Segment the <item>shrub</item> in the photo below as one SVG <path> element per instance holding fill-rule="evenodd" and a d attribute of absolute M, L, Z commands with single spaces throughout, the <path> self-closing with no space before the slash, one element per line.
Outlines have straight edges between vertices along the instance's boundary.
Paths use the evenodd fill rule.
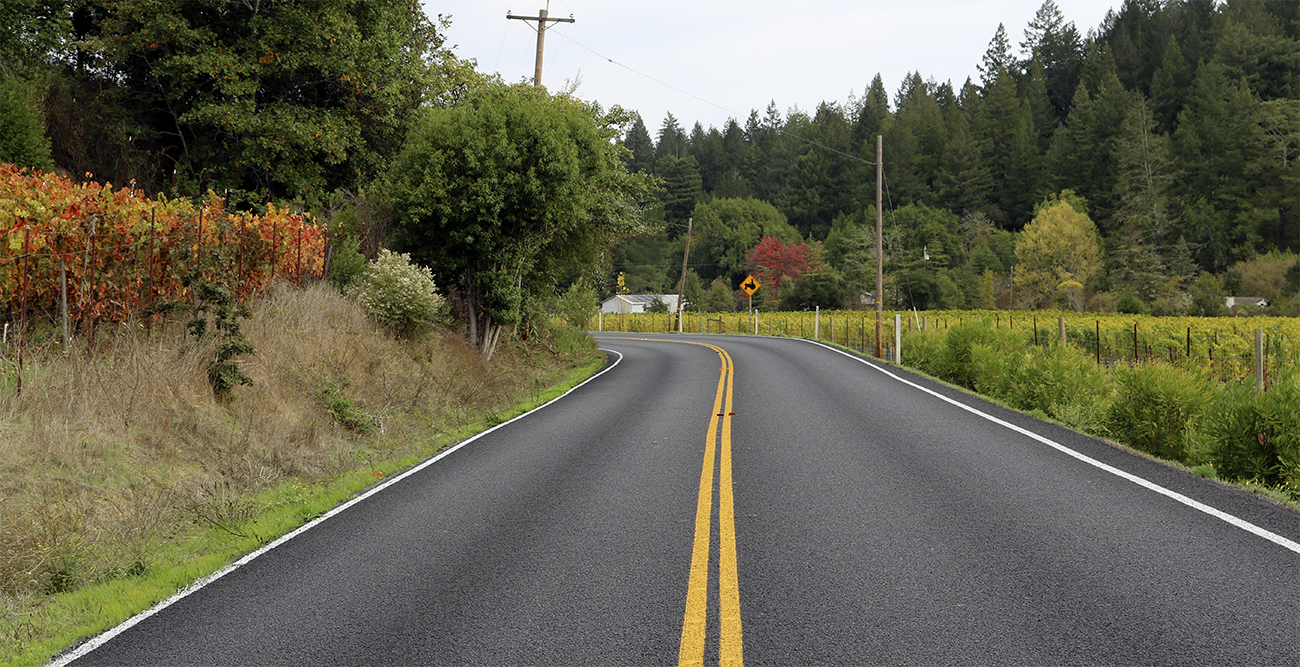
<path fill-rule="evenodd" d="M 368 265 L 362 277 L 350 288 L 349 293 L 358 299 L 371 318 L 393 330 L 399 336 L 410 337 L 425 333 L 444 321 L 446 308 L 445 298 L 437 294 L 431 271 L 427 268 L 411 264 L 409 254 L 393 253 L 383 248 L 376 261 Z"/>
<path fill-rule="evenodd" d="M 557 296 L 552 307 L 554 312 L 562 317 L 567 324 L 579 330 L 585 330 L 589 325 L 590 320 L 593 314 L 600 306 L 599 296 L 594 288 L 582 281 L 573 283 L 563 294 Z"/>
<path fill-rule="evenodd" d="M 1200 421 L 1200 435 L 1220 476 L 1226 479 L 1253 480 L 1270 485 L 1281 484 L 1300 490 L 1300 379 L 1294 376 L 1280 381 L 1268 392 L 1256 395 L 1249 385 L 1230 386 L 1204 412 Z"/>
<path fill-rule="evenodd" d="M 366 269 L 366 261 L 359 249 L 359 238 L 349 233 L 344 236 L 335 244 L 329 267 L 328 278 L 340 291 L 346 292 L 350 286 L 364 274 Z"/>
<path fill-rule="evenodd" d="M 17 80 L 0 81 L 0 162 L 10 162 L 22 167 L 29 167 L 47 171 L 53 168 L 50 140 L 46 137 L 36 112 L 29 103 L 29 93 L 27 87 Z"/>
<path fill-rule="evenodd" d="M 1025 380 L 1019 387 L 1030 407 L 1038 409 L 1074 428 L 1094 433 L 1104 430 L 1105 416 L 1115 393 L 1114 387 L 1108 373 L 1096 364 L 1092 356 L 1083 351 L 1068 345 L 1055 345 L 1048 347 L 1032 348 L 1025 359 Z"/>
<path fill-rule="evenodd" d="M 1026 367 L 1024 363 L 1026 353 L 1026 343 L 1017 337 L 995 331 L 989 340 L 972 342 L 970 349 L 970 376 L 975 391 L 988 397 L 1003 401 L 1018 409 L 1033 409 L 1037 406 L 1027 404 L 1019 389 L 1026 380 L 1025 375 Z"/>
<path fill-rule="evenodd" d="M 1004 334 L 982 322 L 976 321 L 960 324 L 948 330 L 944 345 L 936 359 L 935 375 L 947 381 L 968 389 L 975 389 L 975 368 L 972 362 L 973 347 L 980 344 L 990 344 L 1000 340 L 1008 342 L 1013 334 Z"/>
<path fill-rule="evenodd" d="M 937 330 L 931 330 L 904 337 L 902 341 L 902 358 L 905 365 L 933 376 L 937 376 L 938 359 L 945 344 L 945 332 Z"/>
<path fill-rule="evenodd" d="M 1106 425 L 1113 437 L 1127 445 L 1161 458 L 1190 463 L 1195 422 L 1208 402 L 1211 385 L 1203 374 L 1161 364 L 1147 364 L 1130 368 L 1121 366 L 1113 372 L 1119 393 L 1107 412 Z"/>

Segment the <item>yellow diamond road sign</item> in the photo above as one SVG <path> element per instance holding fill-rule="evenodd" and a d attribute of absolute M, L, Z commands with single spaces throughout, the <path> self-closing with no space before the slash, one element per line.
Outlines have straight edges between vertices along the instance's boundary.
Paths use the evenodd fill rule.
<path fill-rule="evenodd" d="M 758 290 L 761 285 L 751 274 L 741 284 L 741 289 L 752 297 L 754 293 Z"/>

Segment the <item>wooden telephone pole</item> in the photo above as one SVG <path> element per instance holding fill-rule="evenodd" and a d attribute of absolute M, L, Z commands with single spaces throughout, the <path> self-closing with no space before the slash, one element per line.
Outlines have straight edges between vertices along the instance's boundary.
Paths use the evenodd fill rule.
<path fill-rule="evenodd" d="M 549 18 L 547 9 L 539 9 L 539 16 L 531 17 L 517 16 L 507 13 L 507 19 L 514 19 L 538 22 L 535 66 L 534 87 L 541 87 L 543 67 L 544 39 L 547 22 L 562 22 L 575 23 L 574 19 L 571 14 L 570 18 Z"/>
<path fill-rule="evenodd" d="M 682 273 L 676 310 L 678 329 L 678 333 L 682 333 L 684 326 L 682 322 L 684 290 L 691 237 L 693 226 L 693 216 L 688 219 L 688 228 L 683 260 Z"/>

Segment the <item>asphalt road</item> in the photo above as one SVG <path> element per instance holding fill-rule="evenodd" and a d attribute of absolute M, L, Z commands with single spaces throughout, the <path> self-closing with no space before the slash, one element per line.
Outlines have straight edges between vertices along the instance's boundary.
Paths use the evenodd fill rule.
<path fill-rule="evenodd" d="M 510 422 L 319 523 L 78 655 L 75 665 L 233 665 L 460 664 L 649 665 L 693 662 L 762 665 L 860 664 L 971 665 L 1175 664 L 1298 665 L 1300 655 L 1300 514 L 912 376 L 805 341 L 748 337 L 613 336 L 600 339 L 616 366 L 541 411 Z"/>

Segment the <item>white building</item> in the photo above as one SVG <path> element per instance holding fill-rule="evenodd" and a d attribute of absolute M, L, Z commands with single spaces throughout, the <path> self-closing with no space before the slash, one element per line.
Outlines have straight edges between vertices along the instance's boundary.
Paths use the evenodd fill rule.
<path fill-rule="evenodd" d="M 1262 297 L 1244 296 L 1229 296 L 1225 298 L 1225 304 L 1229 309 L 1233 309 L 1239 306 L 1245 305 L 1249 305 L 1261 308 L 1267 307 L 1269 304 L 1268 300 Z"/>
<path fill-rule="evenodd" d="M 674 294 L 667 295 L 663 294 L 640 294 L 636 295 L 624 294 L 611 297 L 602 303 L 601 312 L 606 313 L 639 313 L 646 312 L 647 308 L 658 299 L 667 305 L 669 312 L 676 312 L 678 296 Z"/>

